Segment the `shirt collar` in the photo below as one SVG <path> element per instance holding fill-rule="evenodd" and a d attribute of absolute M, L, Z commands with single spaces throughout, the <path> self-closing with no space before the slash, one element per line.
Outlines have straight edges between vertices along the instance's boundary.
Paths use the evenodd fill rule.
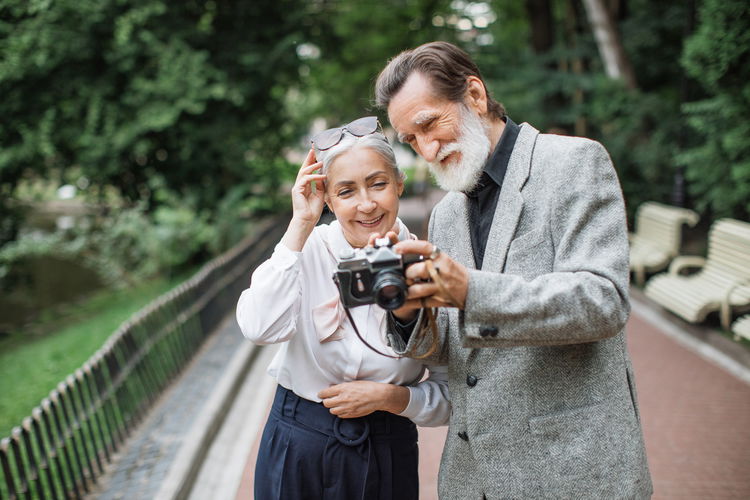
<path fill-rule="evenodd" d="M 497 145 L 485 164 L 482 174 L 477 184 L 471 191 L 466 193 L 469 196 L 475 196 L 487 186 L 491 184 L 502 186 L 503 181 L 507 168 L 520 128 L 509 116 L 504 117 L 505 127 Z"/>

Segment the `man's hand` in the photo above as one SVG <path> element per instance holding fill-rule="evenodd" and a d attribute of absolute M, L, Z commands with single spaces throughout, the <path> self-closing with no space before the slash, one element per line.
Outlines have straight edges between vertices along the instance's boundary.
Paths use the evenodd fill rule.
<path fill-rule="evenodd" d="M 428 307 L 453 307 L 464 308 L 468 289 L 469 273 L 465 266 L 457 262 L 442 252 L 436 252 L 436 247 L 431 242 L 420 240 L 408 240 L 397 243 L 394 247 L 394 251 L 401 254 L 415 254 L 422 255 L 426 260 L 412 264 L 406 269 L 406 278 L 409 285 L 406 304 L 398 311 Z M 442 287 L 434 281 L 429 269 L 430 265 L 434 266 L 434 270 L 442 283 Z M 432 265 L 427 263 L 427 259 L 432 261 Z"/>
<path fill-rule="evenodd" d="M 330 409 L 330 413 L 341 418 L 355 418 L 364 416 L 379 410 L 386 411 L 396 414 L 401 413 L 408 405 L 410 398 L 409 388 L 392 384 L 367 381 L 353 381 L 332 386 L 319 392 L 318 395 L 322 400 L 324 406 Z"/>

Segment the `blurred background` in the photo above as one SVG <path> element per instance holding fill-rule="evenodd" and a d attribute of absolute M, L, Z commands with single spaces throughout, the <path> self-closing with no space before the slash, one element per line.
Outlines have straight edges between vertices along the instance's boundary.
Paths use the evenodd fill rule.
<path fill-rule="evenodd" d="M 127 317 L 245 237 L 260 217 L 289 208 L 287 191 L 314 131 L 376 113 L 386 125 L 387 117 L 372 107 L 373 83 L 386 61 L 400 51 L 434 39 L 454 42 L 474 56 L 495 98 L 504 104 L 514 122 L 529 122 L 541 131 L 590 137 L 606 145 L 618 169 L 630 217 L 643 201 L 652 200 L 695 209 L 701 216 L 703 236 L 712 219 L 728 216 L 747 221 L 750 210 L 750 17 L 747 0 L 499 0 L 480 2 L 457 0 L 183 0 L 0 0 L 0 381 L 0 436 L 4 436 L 66 375 L 80 366 Z M 401 148 L 398 161 L 410 173 L 407 196 L 424 186 L 411 151 Z"/>

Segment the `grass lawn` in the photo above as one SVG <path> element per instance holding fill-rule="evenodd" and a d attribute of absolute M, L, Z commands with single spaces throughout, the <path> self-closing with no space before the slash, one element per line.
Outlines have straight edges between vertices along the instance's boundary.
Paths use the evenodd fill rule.
<path fill-rule="evenodd" d="M 33 330 L 46 333 L 16 333 L 0 341 L 0 379 L 2 387 L 0 391 L 0 438 L 8 436 L 14 426 L 19 425 L 55 386 L 82 365 L 127 318 L 157 297 L 178 285 L 192 274 L 194 270 L 169 279 L 164 278 L 152 280 L 130 289 L 100 292 L 82 302 L 48 314 L 39 319 Z"/>

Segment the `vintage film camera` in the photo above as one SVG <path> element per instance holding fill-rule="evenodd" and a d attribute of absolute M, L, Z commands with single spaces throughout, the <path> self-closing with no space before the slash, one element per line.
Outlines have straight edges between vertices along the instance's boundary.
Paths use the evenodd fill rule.
<path fill-rule="evenodd" d="M 347 308 L 374 303 L 387 310 L 397 309 L 403 305 L 406 299 L 407 286 L 404 273 L 407 266 L 415 262 L 422 260 L 422 256 L 410 254 L 402 256 L 393 251 L 391 241 L 387 238 L 380 238 L 375 240 L 374 246 L 361 249 L 344 250 L 339 257 L 339 264 L 333 278 L 338 287 L 342 303 Z"/>

